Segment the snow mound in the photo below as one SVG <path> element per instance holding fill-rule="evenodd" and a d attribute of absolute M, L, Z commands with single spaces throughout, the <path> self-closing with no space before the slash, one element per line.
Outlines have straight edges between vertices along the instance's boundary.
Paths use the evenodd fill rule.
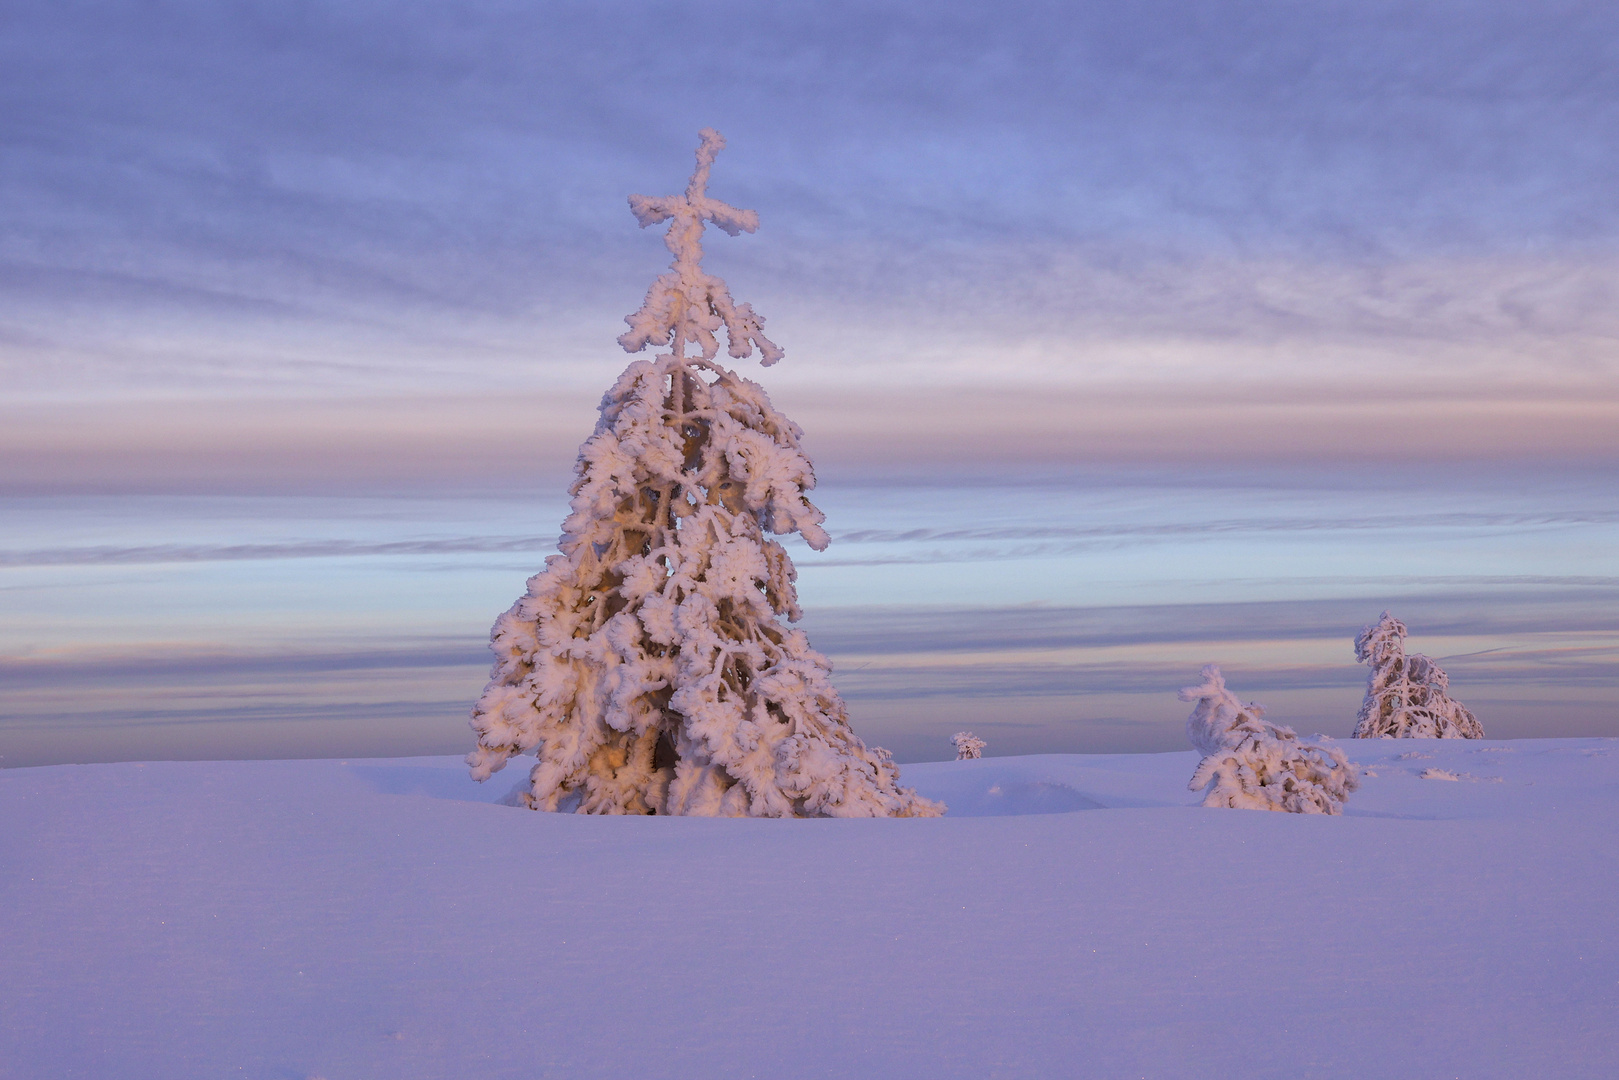
<path fill-rule="evenodd" d="M 490 791 L 471 780 L 463 768 L 445 768 L 436 757 L 414 761 L 384 761 L 347 764 L 348 771 L 378 794 L 412 796 L 455 801 L 490 802 Z"/>
<path fill-rule="evenodd" d="M 1105 804 L 1060 780 L 1021 776 L 1013 770 L 998 770 L 976 778 L 974 783 L 961 785 L 949 796 L 947 817 L 979 817 L 1057 814 L 1105 808 Z"/>
<path fill-rule="evenodd" d="M 1418 774 L 1419 778 L 1424 779 L 1458 782 L 1504 782 L 1504 778 L 1499 776 L 1480 777 L 1469 773 L 1434 767 L 1429 767 Z"/>
<path fill-rule="evenodd" d="M 1065 814 L 1085 810 L 1176 807 L 1185 805 L 1178 793 L 1191 754 L 1076 755 L 1052 754 L 905 764 L 905 776 L 923 796 L 946 804 L 949 818 L 1005 817 Z"/>

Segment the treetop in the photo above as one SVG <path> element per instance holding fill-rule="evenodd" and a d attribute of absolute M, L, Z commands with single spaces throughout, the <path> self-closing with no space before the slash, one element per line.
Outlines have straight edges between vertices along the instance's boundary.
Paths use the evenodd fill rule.
<path fill-rule="evenodd" d="M 628 205 L 642 228 L 669 222 L 664 242 L 674 257 L 671 267 L 652 284 L 640 309 L 624 319 L 631 329 L 617 339 L 626 352 L 637 352 L 652 344 L 668 346 L 672 355 L 686 360 L 685 345 L 697 344 L 705 361 L 713 358 L 719 347 L 714 333 L 724 325 L 731 358 L 746 359 L 757 345 L 763 367 L 781 360 L 785 352 L 762 334 L 763 319 L 747 303 L 735 304 L 724 281 L 701 270 L 702 234 L 710 221 L 732 236 L 757 230 L 759 222 L 756 211 L 739 209 L 706 195 L 713 162 L 726 141 L 718 131 L 707 127 L 701 131 L 694 172 L 683 195 L 655 197 L 631 194 Z"/>

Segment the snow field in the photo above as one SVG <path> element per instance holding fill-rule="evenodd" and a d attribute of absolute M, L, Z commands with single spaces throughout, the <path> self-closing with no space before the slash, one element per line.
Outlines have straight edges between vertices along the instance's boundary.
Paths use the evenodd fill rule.
<path fill-rule="evenodd" d="M 1338 817 L 1199 808 L 1185 786 L 1197 754 L 998 758 L 904 766 L 903 780 L 952 808 L 945 819 L 803 821 L 547 815 L 495 804 L 511 783 L 471 784 L 457 758 L 60 766 L 0 771 L 0 1077 L 357 1077 L 1606 1077 L 1618 1074 L 1619 957 L 1612 918 L 1619 885 L 1619 739 L 1494 742 L 1418 740 L 1343 742 L 1363 783 Z"/>

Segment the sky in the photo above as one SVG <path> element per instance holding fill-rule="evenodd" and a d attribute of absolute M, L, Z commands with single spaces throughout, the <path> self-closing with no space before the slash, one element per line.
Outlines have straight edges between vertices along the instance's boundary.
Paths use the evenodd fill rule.
<path fill-rule="evenodd" d="M 1612 514 L 1619 420 L 1619 9 L 1600 3 L 687 4 L 283 3 L 10 3 L 0 39 L 0 496 L 12 525 L 3 537 L 0 764 L 110 756 L 455 750 L 480 677 L 482 635 L 553 544 L 571 460 L 624 357 L 613 341 L 668 254 L 629 214 L 625 196 L 680 191 L 702 126 L 726 134 L 710 193 L 761 214 L 757 235 L 710 235 L 706 265 L 765 316 L 788 359 L 755 377 L 805 430 L 836 542 L 824 558 L 798 547 L 811 626 L 856 708 L 904 759 L 937 756 L 941 727 L 1000 725 L 1002 749 L 1168 749 L 1179 738 L 1172 691 L 1228 644 L 1257 687 L 1330 733 L 1346 733 L 1360 678 L 1342 643 L 1396 601 L 1419 646 L 1496 680 L 1500 723 L 1549 734 L 1619 734 Z M 875 653 L 865 625 L 933 644 Z M 1046 653 L 1011 625 L 1048 610 Z M 973 691 L 940 696 L 940 663 Z"/>

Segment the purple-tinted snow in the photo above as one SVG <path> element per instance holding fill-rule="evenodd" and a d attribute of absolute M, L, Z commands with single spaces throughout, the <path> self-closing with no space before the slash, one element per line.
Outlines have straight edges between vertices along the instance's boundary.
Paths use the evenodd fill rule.
<path fill-rule="evenodd" d="M 1367 775 L 1340 818 L 1198 808 L 1185 786 L 1195 754 L 1021 757 L 905 766 L 904 779 L 953 807 L 944 820 L 788 821 L 601 818 L 539 814 L 492 804 L 518 778 L 510 770 L 480 789 L 454 759 L 121 764 L 0 771 L 0 1077 L 820 1077 L 1606 1077 L 1619 1074 L 1619 960 L 1613 911 L 1619 888 L 1619 740 L 1396 741 L 1344 744 Z"/>

